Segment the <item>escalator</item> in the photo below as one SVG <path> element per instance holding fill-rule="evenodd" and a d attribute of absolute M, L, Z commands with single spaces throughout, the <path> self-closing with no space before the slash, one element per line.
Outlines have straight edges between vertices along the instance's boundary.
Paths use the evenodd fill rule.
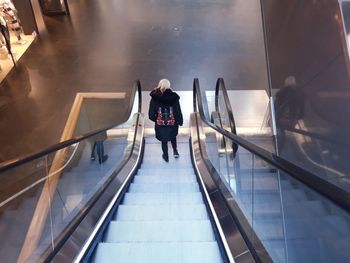
<path fill-rule="evenodd" d="M 11 262 L 230 262 L 346 262 L 349 257 L 350 240 L 349 194 L 326 183 L 316 176 L 261 148 L 254 144 L 259 137 L 249 142 L 249 138 L 237 135 L 233 114 L 223 80 L 218 80 L 213 105 L 209 105 L 206 92 L 200 89 L 197 78 L 193 87 L 193 113 L 191 113 L 188 127 L 183 128 L 178 138 L 179 158 L 170 157 L 170 163 L 162 161 L 160 143 L 156 140 L 141 111 L 141 102 L 147 98 L 142 96 L 140 82 L 136 83 L 131 93 L 124 122 L 65 141 L 33 156 L 11 162 L 0 168 L 0 175 L 29 174 L 26 178 L 35 178 L 22 189 L 4 199 L 0 205 L 0 232 L 8 237 L 0 247 L 0 262 Z M 104 131 L 107 135 L 104 145 L 108 160 L 102 163 L 90 159 L 94 136 Z M 269 144 L 269 136 L 263 135 L 264 146 Z"/>
<path fill-rule="evenodd" d="M 349 193 L 327 182 L 271 152 L 265 150 L 252 143 L 247 136 L 237 136 L 234 128 L 234 118 L 223 80 L 219 79 L 216 88 L 216 101 L 220 100 L 224 102 L 213 107 L 214 112 L 206 113 L 206 92 L 200 89 L 198 79 L 194 83 L 194 91 L 198 100 L 195 104 L 199 112 L 195 117 L 205 146 L 205 151 L 204 155 L 208 166 L 217 171 L 213 175 L 222 192 L 226 195 L 227 202 L 235 216 L 242 232 L 247 233 L 246 240 L 249 246 L 253 247 L 262 261 L 285 262 L 347 262 L 350 257 L 350 240 Z M 271 135 L 271 145 L 273 145 L 273 139 Z M 252 141 L 258 141 L 255 136 Z M 267 139 L 263 138 L 266 144 Z"/>
<path fill-rule="evenodd" d="M 222 262 L 220 251 L 214 234 L 206 207 L 192 166 L 188 138 L 181 138 L 177 145 L 181 155 L 179 159 L 170 158 L 170 163 L 165 163 L 161 158 L 161 147 L 155 139 L 146 138 L 143 162 L 124 196 L 122 201 L 107 228 L 103 238 L 99 243 L 94 256 L 91 262 L 111 262 L 111 258 L 115 258 L 120 262 Z"/>

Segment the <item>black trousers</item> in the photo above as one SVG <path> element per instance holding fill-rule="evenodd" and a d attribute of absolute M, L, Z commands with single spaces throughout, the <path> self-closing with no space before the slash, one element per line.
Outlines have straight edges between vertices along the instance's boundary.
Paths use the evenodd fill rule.
<path fill-rule="evenodd" d="M 95 143 L 94 143 L 92 148 L 91 157 L 95 157 L 95 150 L 97 147 L 97 153 L 100 164 L 101 163 L 104 156 L 104 148 L 103 141 L 95 141 Z"/>
<path fill-rule="evenodd" d="M 163 154 L 166 154 L 164 155 L 168 156 L 168 141 L 162 141 L 162 148 Z M 177 142 L 175 137 L 172 141 L 171 139 L 171 144 L 174 151 L 177 150 Z"/>

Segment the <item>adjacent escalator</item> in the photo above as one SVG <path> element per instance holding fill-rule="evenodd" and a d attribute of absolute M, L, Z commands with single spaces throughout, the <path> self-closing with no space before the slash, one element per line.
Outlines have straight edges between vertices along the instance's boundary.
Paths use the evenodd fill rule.
<path fill-rule="evenodd" d="M 223 80 L 219 78 L 216 93 L 223 102 L 216 107 L 205 105 L 205 92 L 200 89 L 198 79 L 194 83 L 195 100 L 193 105 L 199 112 L 194 114 L 193 118 L 198 126 L 198 136 L 200 137 L 201 153 L 208 167 L 213 171 L 212 176 L 225 196 L 226 200 L 240 227 L 241 231 L 245 233 L 245 239 L 251 248 L 256 251 L 256 261 L 267 262 L 347 262 L 350 257 L 350 234 L 349 193 L 330 184 L 316 176 L 272 153 L 265 150 L 235 134 L 232 125 L 234 125 L 233 116 Z M 205 107 L 215 109 L 210 122 L 205 110 Z"/>

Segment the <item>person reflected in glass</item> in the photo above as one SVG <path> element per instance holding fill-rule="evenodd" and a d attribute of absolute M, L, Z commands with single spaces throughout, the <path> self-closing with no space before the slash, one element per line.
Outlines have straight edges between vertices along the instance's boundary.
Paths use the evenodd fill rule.
<path fill-rule="evenodd" d="M 305 106 L 304 107 L 305 101 L 304 94 L 300 89 L 297 84 L 296 78 L 293 76 L 288 76 L 285 80 L 284 87 L 277 92 L 275 98 L 275 102 L 276 122 L 280 137 L 283 145 L 286 138 L 285 131 L 286 130 L 294 129 L 297 124 L 300 120 L 304 118 Z"/>
<path fill-rule="evenodd" d="M 96 159 L 95 154 L 95 152 L 97 152 L 98 160 L 100 164 L 104 163 L 108 159 L 108 155 L 104 153 L 104 146 L 103 142 L 107 139 L 107 135 L 106 132 L 102 132 L 92 137 L 94 142 L 92 147 L 91 156 L 91 160 L 93 161 Z"/>
<path fill-rule="evenodd" d="M 177 148 L 177 143 L 176 138 L 178 134 L 179 126 L 183 126 L 183 117 L 179 101 L 181 97 L 175 92 L 171 88 L 171 82 L 167 79 L 161 79 L 159 83 L 150 94 L 151 98 L 149 109 L 149 119 L 155 123 L 155 134 L 157 139 L 161 141 L 162 147 L 162 157 L 164 161 L 169 162 L 168 147 L 168 143 L 170 140 L 173 150 L 173 154 L 175 158 L 179 158 L 179 154 Z"/>

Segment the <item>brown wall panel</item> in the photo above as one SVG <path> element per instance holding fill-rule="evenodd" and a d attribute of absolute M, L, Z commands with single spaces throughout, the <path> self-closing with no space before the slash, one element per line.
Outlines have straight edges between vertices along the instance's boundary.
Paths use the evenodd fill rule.
<path fill-rule="evenodd" d="M 280 94 L 285 86 L 285 79 L 289 76 L 295 76 L 296 85 L 290 94 L 277 103 L 276 112 L 279 133 L 278 138 L 281 155 L 315 173 L 324 175 L 326 179 L 350 190 L 350 185 L 343 180 L 350 172 L 350 166 L 346 160 L 350 153 L 348 144 L 350 144 L 350 96 L 349 57 L 346 45 L 338 0 L 316 0 L 312 1 L 298 0 L 262 0 L 262 5 L 265 17 L 266 40 L 269 57 L 271 81 L 271 87 L 274 94 Z M 315 133 L 326 138 L 335 139 L 337 143 L 311 137 L 301 136 L 295 133 L 284 132 L 286 123 L 289 128 L 296 128 Z M 303 114 L 292 114 L 301 110 Z"/>

